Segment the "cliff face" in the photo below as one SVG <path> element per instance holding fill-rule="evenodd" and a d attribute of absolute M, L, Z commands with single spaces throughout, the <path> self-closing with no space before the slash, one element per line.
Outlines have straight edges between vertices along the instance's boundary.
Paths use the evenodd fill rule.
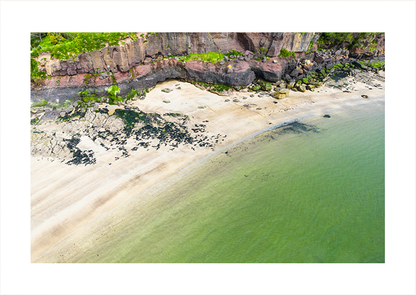
<path fill-rule="evenodd" d="M 46 72 L 49 77 L 32 86 L 31 97 L 32 102 L 42 100 L 62 102 L 67 99 L 74 100 L 78 98 L 77 92 L 88 88 L 99 95 L 106 95 L 106 88 L 115 81 L 107 74 L 111 72 L 121 90 L 120 95 L 125 95 L 133 89 L 149 88 L 166 79 L 188 79 L 202 82 L 226 84 L 232 86 L 247 86 L 257 77 L 273 82 L 278 82 L 282 77 L 299 79 L 309 71 L 305 68 L 301 75 L 293 72 L 299 65 L 299 58 L 312 60 L 317 57 L 314 70 L 319 68 L 319 63 L 323 66 L 330 65 L 337 60 L 344 63 L 348 61 L 350 51 L 339 50 L 324 54 L 306 52 L 316 50 L 319 33 L 279 33 L 161 33 L 143 34 L 137 33 L 138 41 L 125 40 L 124 45 L 116 46 L 108 46 L 100 50 L 80 54 L 72 60 L 61 60 L 51 59 L 49 53 L 42 53 L 37 59 L 40 70 Z M 199 61 L 181 62 L 173 57 L 196 53 L 219 52 L 226 53 L 231 50 L 243 52 L 244 56 L 237 56 L 215 64 Z M 360 48 L 353 52 L 354 57 L 379 55 L 384 53 L 384 38 L 377 41 L 376 51 L 369 52 L 367 47 Z M 283 49 L 296 53 L 298 59 L 277 57 Z M 264 58 L 252 59 L 259 56 Z"/>
<path fill-rule="evenodd" d="M 44 71 L 51 76 L 60 76 L 102 72 L 111 70 L 113 73 L 129 71 L 131 68 L 141 64 L 147 64 L 153 61 L 157 61 L 167 56 L 188 55 L 192 53 L 220 52 L 225 53 L 231 50 L 259 52 L 260 48 L 266 48 L 268 57 L 274 57 L 278 56 L 282 48 L 286 49 L 293 52 L 303 52 L 307 50 L 310 42 L 315 35 L 314 33 L 195 33 L 160 33 L 150 35 L 147 39 L 143 38 L 139 38 L 139 40 L 128 42 L 124 45 L 106 47 L 100 50 L 80 54 L 73 60 L 51 60 L 48 53 L 41 54 L 37 59 L 40 63 L 40 70 Z"/>

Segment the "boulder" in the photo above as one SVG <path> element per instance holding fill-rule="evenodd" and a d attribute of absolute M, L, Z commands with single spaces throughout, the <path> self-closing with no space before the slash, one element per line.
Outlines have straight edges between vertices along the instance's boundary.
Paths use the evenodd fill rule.
<path fill-rule="evenodd" d="M 101 80 L 106 79 L 108 75 L 106 74 L 108 73 L 102 73 L 99 78 Z"/>
<path fill-rule="evenodd" d="M 289 89 L 281 89 L 277 90 L 277 91 L 273 93 L 273 97 L 277 99 L 281 99 L 285 98 L 289 96 Z"/>
<path fill-rule="evenodd" d="M 321 82 L 311 82 L 310 84 L 316 87 L 316 88 L 319 87 L 320 87 L 324 84 Z"/>
<path fill-rule="evenodd" d="M 325 66 L 326 69 L 331 69 L 334 65 L 334 63 L 330 62 L 331 63 L 327 63 Z"/>
<path fill-rule="evenodd" d="M 353 60 L 351 63 L 355 66 L 362 69 L 367 69 L 367 67 L 363 65 L 359 62 L 357 60 Z"/>
<path fill-rule="evenodd" d="M 289 83 L 289 82 L 293 80 L 291 76 L 287 74 L 284 75 L 284 80 Z"/>
<path fill-rule="evenodd" d="M 248 62 L 249 61 L 253 58 L 254 54 L 254 53 L 248 50 L 246 50 L 243 55 L 244 59 L 244 60 Z"/>
<path fill-rule="evenodd" d="M 286 87 L 287 85 L 284 81 L 280 81 L 275 84 L 275 85 L 280 88 L 288 88 Z"/>
<path fill-rule="evenodd" d="M 290 81 L 287 85 L 287 89 L 291 89 L 294 88 L 296 82 L 294 81 Z"/>
<path fill-rule="evenodd" d="M 296 77 L 294 78 L 298 77 L 298 76 L 303 74 L 303 70 L 299 67 L 298 67 L 294 69 L 290 74 L 291 77 Z"/>
<path fill-rule="evenodd" d="M 304 84 L 302 84 L 297 87 L 299 91 L 304 92 L 306 92 L 306 85 Z"/>

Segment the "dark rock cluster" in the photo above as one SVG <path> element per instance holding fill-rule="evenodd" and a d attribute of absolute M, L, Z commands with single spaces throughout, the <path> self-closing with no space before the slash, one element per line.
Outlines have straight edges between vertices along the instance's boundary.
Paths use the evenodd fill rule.
<path fill-rule="evenodd" d="M 80 144 L 83 136 L 106 150 L 118 150 L 118 155 L 114 160 L 124 157 L 129 157 L 131 153 L 143 149 L 159 149 L 163 146 L 167 146 L 172 151 L 180 146 L 187 146 L 193 150 L 197 148 L 208 148 L 213 149 L 223 138 L 222 134 L 210 135 L 206 129 L 206 124 L 196 124 L 190 126 L 188 117 L 180 114 L 169 113 L 162 115 L 155 113 L 144 113 L 137 108 L 126 107 L 115 110 L 113 115 L 109 117 L 107 108 L 92 108 L 85 113 L 75 110 L 76 116 L 65 122 L 61 122 L 62 118 L 68 118 L 68 114 L 63 114 L 56 119 L 56 123 L 60 124 L 60 129 L 66 136 L 53 132 L 32 130 L 32 154 L 58 159 L 70 165 L 89 165 L 97 163 L 94 151 L 82 149 Z"/>

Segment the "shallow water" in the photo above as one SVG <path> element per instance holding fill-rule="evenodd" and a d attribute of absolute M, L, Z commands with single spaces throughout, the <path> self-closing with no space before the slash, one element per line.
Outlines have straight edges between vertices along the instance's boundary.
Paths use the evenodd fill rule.
<path fill-rule="evenodd" d="M 260 134 L 206 159 L 203 164 L 195 165 L 182 173 L 183 177 L 170 182 L 161 192 L 148 198 L 134 198 L 115 210 L 125 210 L 125 214 L 119 218 L 111 213 L 104 217 L 106 226 L 92 233 L 89 241 L 79 249 L 73 260 L 80 262 L 314 262 L 384 262 L 384 107 L 382 103 L 329 112 L 332 118 L 314 117 Z"/>

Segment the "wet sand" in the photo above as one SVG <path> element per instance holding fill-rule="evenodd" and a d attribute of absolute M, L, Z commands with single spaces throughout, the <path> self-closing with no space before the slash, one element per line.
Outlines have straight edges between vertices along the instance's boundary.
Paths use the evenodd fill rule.
<path fill-rule="evenodd" d="M 102 150 L 92 142 L 90 148 L 96 152 L 97 164 L 87 166 L 73 166 L 39 157 L 31 157 L 31 262 L 43 262 L 42 256 L 49 251 L 48 261 L 54 261 L 53 256 L 59 257 L 59 252 L 50 251 L 54 247 L 72 235 L 80 231 L 100 217 L 129 199 L 154 186 L 207 155 L 213 152 L 211 148 L 199 147 L 191 151 L 189 147 L 180 146 L 173 151 L 163 146 L 159 149 L 139 150 L 127 158 L 121 158 L 109 165 L 116 152 Z M 210 136 L 221 134 L 224 141 L 220 140 L 214 150 L 222 148 L 254 133 L 284 121 L 308 115 L 324 115 L 327 110 L 350 106 L 363 105 L 378 100 L 384 100 L 384 83 L 380 82 L 382 90 L 373 86 L 371 90 L 360 82 L 354 84 L 355 90 L 350 93 L 343 92 L 338 89 L 322 87 L 313 92 L 291 92 L 288 98 L 277 100 L 270 96 L 250 97 L 251 92 L 241 92 L 227 97 L 218 95 L 199 89 L 191 84 L 172 80 L 161 83 L 147 95 L 146 99 L 133 102 L 144 112 L 169 113 L 181 113 L 190 117 L 190 126 L 209 120 L 205 124 Z M 165 88 L 175 89 L 169 93 L 161 92 Z M 369 99 L 364 99 L 360 95 L 368 95 Z M 182 89 L 177 89 L 177 83 Z M 165 104 L 163 100 L 170 100 Z"/>

